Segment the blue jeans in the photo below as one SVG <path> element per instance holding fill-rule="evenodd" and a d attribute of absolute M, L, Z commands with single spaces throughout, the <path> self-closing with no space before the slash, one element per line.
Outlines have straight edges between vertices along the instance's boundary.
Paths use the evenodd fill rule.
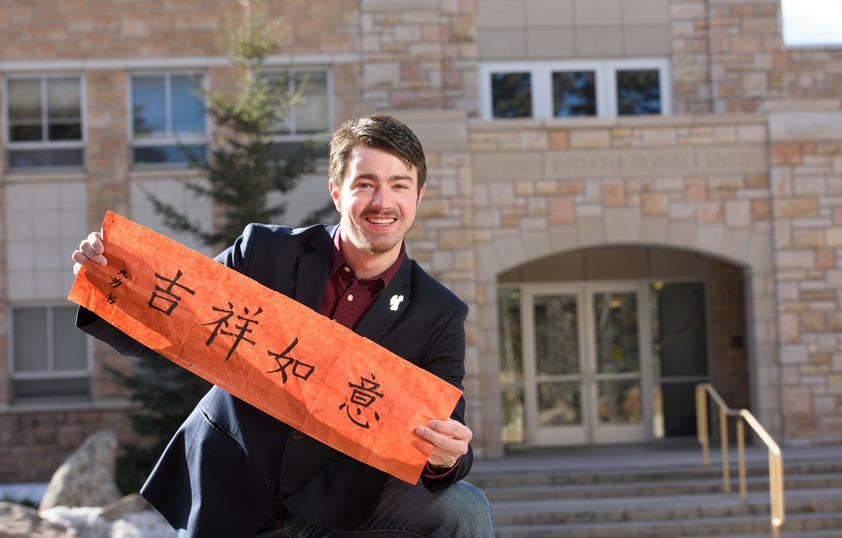
<path fill-rule="evenodd" d="M 439 538 L 494 538 L 494 532 L 491 506 L 482 491 L 466 482 L 460 481 L 448 487 L 432 493 L 419 484 L 415 485 L 390 477 L 387 481 L 379 504 L 371 518 L 361 526 L 352 529 L 334 530 L 316 527 L 288 513 L 284 515 L 283 520 L 278 528 L 258 534 L 259 538 L 332 538 L 362 536 L 369 538 L 395 538 L 416 537 Z"/>

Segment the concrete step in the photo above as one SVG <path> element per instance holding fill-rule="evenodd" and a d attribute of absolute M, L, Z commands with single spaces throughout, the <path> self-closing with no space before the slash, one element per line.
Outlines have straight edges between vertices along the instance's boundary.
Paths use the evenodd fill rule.
<path fill-rule="evenodd" d="M 536 500 L 633 496 L 708 494 L 723 493 L 722 476 L 693 479 L 666 480 L 639 482 L 577 484 L 532 484 L 526 477 L 520 485 L 482 487 L 491 502 L 527 500 Z M 842 473 L 831 474 L 785 475 L 785 489 L 790 490 L 824 488 L 842 488 Z M 747 492 L 768 491 L 768 475 L 753 475 L 746 478 Z M 732 474 L 731 485 L 731 493 L 739 496 L 739 482 Z"/>
<path fill-rule="evenodd" d="M 734 519 L 759 516 L 768 520 L 770 512 L 769 495 L 765 493 L 750 493 L 744 502 L 738 496 L 710 495 L 641 496 L 618 498 L 493 502 L 495 524 L 501 526 L 596 524 L 609 522 L 660 521 L 670 520 L 679 522 L 713 519 Z M 787 520 L 797 515 L 828 514 L 839 514 L 839 528 L 842 528 L 842 488 L 817 489 L 786 492 L 786 508 Z"/>
<path fill-rule="evenodd" d="M 641 468 L 591 469 L 586 468 L 572 469 L 565 468 L 507 472 L 479 471 L 472 472 L 469 481 L 483 490 L 524 486 L 551 485 L 566 485 L 579 486 L 591 484 L 635 484 L 643 482 L 680 481 L 694 481 L 708 479 L 721 480 L 723 470 L 718 462 L 707 467 L 700 463 L 693 465 L 653 465 Z M 784 478 L 807 475 L 842 476 L 842 457 L 834 461 L 794 462 L 784 465 Z M 760 477 L 768 479 L 768 464 L 764 462 L 749 462 L 746 466 L 746 477 Z M 730 467 L 731 478 L 736 480 L 738 473 L 738 466 L 735 461 Z"/>
<path fill-rule="evenodd" d="M 739 517 L 681 521 L 666 520 L 608 522 L 534 525 L 526 526 L 497 526 L 495 530 L 495 538 L 653 538 L 657 537 L 718 538 L 769 538 L 771 534 L 771 524 L 768 516 L 755 515 Z M 829 517 L 827 514 L 796 514 L 785 522 L 780 533 L 781 538 L 821 538 L 842 536 L 842 512 Z"/>

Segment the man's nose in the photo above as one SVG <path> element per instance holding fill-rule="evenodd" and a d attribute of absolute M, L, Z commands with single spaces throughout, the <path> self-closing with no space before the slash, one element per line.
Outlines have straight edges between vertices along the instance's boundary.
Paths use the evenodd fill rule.
<path fill-rule="evenodd" d="M 371 205 L 378 208 L 387 208 L 391 206 L 392 202 L 391 195 L 388 188 L 382 187 L 378 187 L 374 189 L 374 190 L 371 202 Z"/>

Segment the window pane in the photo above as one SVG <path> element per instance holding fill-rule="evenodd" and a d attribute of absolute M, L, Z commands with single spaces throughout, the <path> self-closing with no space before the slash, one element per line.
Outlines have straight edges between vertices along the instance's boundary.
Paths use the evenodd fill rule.
<path fill-rule="evenodd" d="M 204 136 L 205 130 L 205 120 L 203 103 L 192 78 L 186 75 L 172 75 L 171 80 L 172 124 L 173 135 L 179 136 Z"/>
<path fill-rule="evenodd" d="M 595 73 L 591 71 L 583 71 L 581 72 L 553 72 L 552 77 L 554 113 L 554 117 L 585 116 L 596 116 L 596 100 Z"/>
<path fill-rule="evenodd" d="M 580 371 L 579 360 L 578 325 L 577 297 L 573 295 L 558 295 L 535 296 L 534 301 L 534 309 L 536 368 L 537 376 L 567 375 L 576 374 Z"/>
<path fill-rule="evenodd" d="M 616 74 L 617 86 L 617 106 L 619 115 L 661 114 L 661 102 L 659 78 L 659 70 L 618 70 Z"/>
<path fill-rule="evenodd" d="M 579 382 L 575 381 L 568 382 L 538 383 L 538 422 L 541 427 L 553 426 L 576 425 L 582 424 L 581 389 Z"/>
<path fill-rule="evenodd" d="M 41 308 L 17 308 L 13 310 L 14 358 L 14 369 L 16 373 L 31 372 L 48 372 L 47 309 Z"/>
<path fill-rule="evenodd" d="M 525 419 L 524 396 L 522 389 L 510 389 L 502 391 L 502 442 L 508 444 L 514 444 L 525 443 L 526 439 L 525 430 Z"/>
<path fill-rule="evenodd" d="M 51 119 L 70 119 L 79 120 L 81 116 L 80 82 L 78 78 L 52 78 L 47 80 L 48 116 Z"/>
<path fill-rule="evenodd" d="M 84 333 L 75 327 L 76 307 L 58 307 L 53 309 L 53 323 L 54 367 L 55 371 L 87 371 L 86 339 Z"/>
<path fill-rule="evenodd" d="M 11 142 L 26 141 L 40 141 L 43 135 L 42 124 L 41 79 L 9 79 L 8 84 L 8 93 L 9 137 Z"/>
<path fill-rule="evenodd" d="M 598 386 L 599 410 L 599 420 L 603 423 L 621 424 L 642 422 L 642 405 L 639 381 L 635 380 L 624 381 L 599 381 Z"/>
<path fill-rule="evenodd" d="M 63 379 L 59 378 L 39 379 L 15 380 L 13 383 L 13 398 L 17 400 L 26 399 L 41 399 L 53 397 L 65 400 L 69 397 L 88 397 L 90 393 L 90 381 L 88 377 L 81 378 L 67 378 Z"/>
<path fill-rule="evenodd" d="M 313 134 L 329 130 L 328 117 L 327 76 L 325 72 L 305 72 L 296 75 L 296 88 L 303 88 L 303 93 L 301 99 L 295 106 L 295 134 Z"/>
<path fill-rule="evenodd" d="M 693 383 L 673 383 L 660 385 L 662 393 L 663 434 L 668 437 L 687 436 L 693 436 L 697 434 L 695 395 L 695 382 Z"/>
<path fill-rule="evenodd" d="M 703 283 L 663 283 L 650 287 L 653 365 L 656 376 L 664 377 L 705 376 L 708 372 L 707 364 L 708 356 L 707 346 L 706 303 Z"/>
<path fill-rule="evenodd" d="M 167 135 L 166 124 L 166 107 L 165 80 L 164 76 L 135 76 L 132 80 L 132 98 L 134 138 L 146 138 L 163 137 Z"/>
<path fill-rule="evenodd" d="M 500 330 L 500 384 L 523 383 L 523 371 L 521 325 L 520 294 L 518 289 L 501 289 L 498 294 L 498 302 Z"/>
<path fill-rule="evenodd" d="M 594 293 L 593 298 L 593 307 L 594 325 L 596 333 L 596 349 L 597 369 L 598 373 L 627 373 L 640 371 L 640 362 L 638 336 L 637 296 L 634 292 L 628 293 Z"/>
<path fill-rule="evenodd" d="M 8 150 L 7 157 L 8 166 L 12 168 L 61 167 L 79 167 L 83 165 L 83 160 L 84 154 L 82 149 L 63 149 L 61 150 L 52 149 L 48 150 Z"/>
<path fill-rule="evenodd" d="M 202 144 L 196 144 L 192 145 L 178 146 L 174 145 L 139 147 L 134 147 L 134 164 L 188 164 L 191 162 L 185 150 L 200 160 L 206 159 L 206 145 Z"/>
<path fill-rule="evenodd" d="M 48 140 L 82 140 L 80 82 L 78 78 L 57 78 L 47 80 L 48 131 Z"/>
<path fill-rule="evenodd" d="M 492 112 L 494 118 L 509 118 L 532 117 L 531 74 L 527 73 L 493 73 L 491 77 L 492 99 Z"/>

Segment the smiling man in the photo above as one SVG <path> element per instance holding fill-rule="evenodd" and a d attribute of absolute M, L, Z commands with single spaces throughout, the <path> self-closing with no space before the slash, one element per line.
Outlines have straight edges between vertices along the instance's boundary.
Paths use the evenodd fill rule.
<path fill-rule="evenodd" d="M 372 537 L 426 536 L 491 538 L 494 534 L 490 507 L 483 493 L 463 480 L 472 465 L 471 431 L 464 423 L 465 400 L 461 398 L 451 416 L 417 425 L 416 433 L 434 445 L 418 484 L 409 484 L 335 451 L 214 386 L 172 439 L 141 492 L 183 536 L 274 536 L 294 538 L 366 535 Z M 344 123 L 335 133 L 330 143 L 329 190 L 341 218 L 338 226 L 320 225 L 298 229 L 274 225 L 250 224 L 234 244 L 217 256 L 216 260 L 317 311 L 461 389 L 464 372 L 465 340 L 464 323 L 468 307 L 406 255 L 404 238 L 414 222 L 417 206 L 425 192 L 426 162 L 421 144 L 406 125 L 389 116 L 375 115 Z M 125 355 L 142 356 L 155 354 L 85 309 L 80 309 L 76 325 Z M 91 233 L 73 254 L 75 272 L 86 259 L 107 264 L 100 233 Z"/>

